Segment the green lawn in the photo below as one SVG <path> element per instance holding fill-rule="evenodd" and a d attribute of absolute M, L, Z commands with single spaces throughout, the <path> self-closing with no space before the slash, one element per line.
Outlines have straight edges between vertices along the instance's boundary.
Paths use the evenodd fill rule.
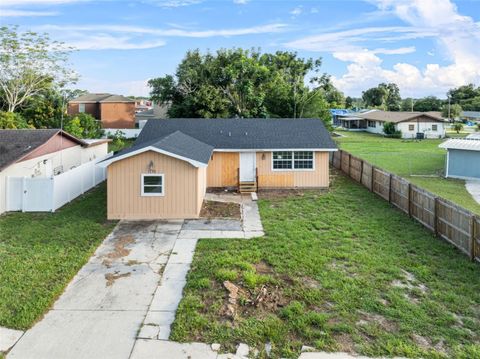
<path fill-rule="evenodd" d="M 401 176 L 433 193 L 452 201 L 475 213 L 480 214 L 480 205 L 472 197 L 465 188 L 464 180 L 446 179 L 442 177 L 445 165 L 446 151 L 437 146 L 445 140 L 426 140 L 420 141 L 385 138 L 381 136 L 362 132 L 335 131 L 346 137 L 334 137 L 339 147 L 381 168 Z"/>
<path fill-rule="evenodd" d="M 45 313 L 72 278 L 93 253 L 97 247 L 114 226 L 114 222 L 106 221 L 106 185 L 102 184 L 54 213 L 9 213 L 0 217 L 0 326 L 18 329 L 27 329 Z"/>
<path fill-rule="evenodd" d="M 329 192 L 311 191 L 278 197 L 261 195 L 259 205 L 266 236 L 258 239 L 203 239 L 199 241 L 171 335 L 171 340 L 214 342 L 222 343 L 222 349 L 233 352 L 237 343 L 243 342 L 260 349 L 260 357 L 265 358 L 265 343 L 271 342 L 273 357 L 296 357 L 302 345 L 312 346 L 320 350 L 353 352 L 374 356 L 398 356 L 436 358 L 480 358 L 480 268 L 448 244 L 437 239 L 419 224 L 348 178 L 335 173 Z M 228 305 L 228 293 L 223 284 L 227 279 L 239 287 L 239 296 L 233 309 L 236 313 L 233 319 Z"/>

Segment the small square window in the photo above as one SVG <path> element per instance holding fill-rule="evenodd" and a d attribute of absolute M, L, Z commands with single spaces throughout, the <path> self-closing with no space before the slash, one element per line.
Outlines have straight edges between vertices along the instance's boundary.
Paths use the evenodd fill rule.
<path fill-rule="evenodd" d="M 80 103 L 79 106 L 79 113 L 85 113 L 85 105 L 84 103 Z"/>
<path fill-rule="evenodd" d="M 409 131 L 414 131 L 415 127 L 415 125 L 411 124 L 409 124 L 408 127 Z"/>
<path fill-rule="evenodd" d="M 164 196 L 164 174 L 142 174 L 141 192 L 142 196 Z"/>
<path fill-rule="evenodd" d="M 432 131 L 437 131 L 438 129 L 438 125 L 432 125 Z"/>

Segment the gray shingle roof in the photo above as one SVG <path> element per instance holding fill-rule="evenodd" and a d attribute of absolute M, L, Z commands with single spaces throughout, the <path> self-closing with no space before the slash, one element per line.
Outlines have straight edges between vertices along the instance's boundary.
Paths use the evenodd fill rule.
<path fill-rule="evenodd" d="M 432 119 L 432 122 L 447 122 L 441 116 L 441 112 L 418 112 L 396 111 L 388 111 L 375 110 L 362 113 L 351 113 L 343 115 L 338 115 L 343 119 L 348 120 L 349 118 L 354 119 L 361 119 L 383 121 L 395 123 L 406 121 L 413 120 L 418 117 L 422 116 L 426 116 Z"/>
<path fill-rule="evenodd" d="M 108 161 L 114 160 L 114 159 L 142 149 L 148 147 L 154 147 L 161 150 L 205 164 L 208 164 L 214 147 L 206 144 L 179 131 L 176 131 L 159 139 L 158 138 L 140 143 L 135 142 L 133 146 L 119 152 L 107 160 Z"/>
<path fill-rule="evenodd" d="M 102 102 L 100 103 L 109 102 L 135 102 L 135 101 L 131 99 L 124 96 L 118 95 L 114 95 L 107 93 L 89 93 L 80 96 L 70 101 L 70 102 L 77 103 L 84 103 L 93 102 L 97 103 Z"/>
<path fill-rule="evenodd" d="M 137 145 L 163 137 L 176 131 L 180 131 L 185 134 L 212 146 L 216 149 L 250 149 L 254 150 L 269 149 L 335 149 L 336 145 L 331 138 L 322 121 L 318 119 L 197 119 L 175 119 L 149 120 L 136 141 Z"/>
<path fill-rule="evenodd" d="M 21 129 L 17 130 L 9 129 L 4 130 L 0 130 L 0 170 L 2 170 L 11 164 L 19 160 L 29 153 L 45 143 L 59 132 L 62 130 L 57 129 Z M 87 145 L 86 143 L 73 137 L 64 132 L 63 133 L 71 139 L 83 145 Z"/>

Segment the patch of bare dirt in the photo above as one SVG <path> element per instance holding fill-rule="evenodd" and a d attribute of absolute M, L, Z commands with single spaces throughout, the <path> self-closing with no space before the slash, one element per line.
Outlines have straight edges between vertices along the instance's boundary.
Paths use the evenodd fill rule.
<path fill-rule="evenodd" d="M 241 219 L 241 208 L 240 204 L 236 203 L 225 202 L 209 201 L 205 200 L 200 213 L 200 217 L 207 218 L 224 218 Z"/>
<path fill-rule="evenodd" d="M 269 190 L 265 189 L 259 191 L 258 194 L 259 198 L 263 199 L 272 200 L 288 198 L 293 197 L 302 197 L 309 193 L 313 194 L 315 198 L 315 196 L 319 196 L 324 194 L 328 192 L 328 189 L 281 189 Z"/>
<path fill-rule="evenodd" d="M 258 274 L 266 275 L 270 274 L 274 272 L 272 267 L 264 261 L 263 260 L 258 263 L 254 265 L 255 269 Z"/>
<path fill-rule="evenodd" d="M 404 296 L 407 300 L 414 304 L 419 304 L 422 296 L 428 292 L 428 287 L 422 283 L 418 281 L 414 275 L 406 270 L 402 270 L 404 278 L 401 280 L 396 279 L 391 282 L 391 284 L 393 287 L 405 289 L 407 290 Z"/>
<path fill-rule="evenodd" d="M 106 284 L 107 288 L 109 286 L 112 286 L 116 280 L 124 277 L 128 277 L 132 274 L 129 272 L 121 274 L 113 273 L 109 273 L 105 274 Z"/>
<path fill-rule="evenodd" d="M 301 278 L 301 283 L 306 287 L 312 289 L 316 289 L 321 288 L 321 284 L 316 280 L 312 278 L 308 277 L 304 276 L 306 277 Z"/>
<path fill-rule="evenodd" d="M 344 333 L 341 334 L 333 336 L 339 352 L 346 352 L 352 354 L 356 354 L 355 345 L 355 344 L 352 338 L 348 334 Z"/>
<path fill-rule="evenodd" d="M 363 326 L 371 324 L 376 324 L 380 326 L 384 330 L 388 332 L 394 332 L 398 331 L 398 325 L 394 321 L 390 320 L 379 314 L 360 311 L 359 312 L 361 319 L 356 322 L 356 326 Z"/>

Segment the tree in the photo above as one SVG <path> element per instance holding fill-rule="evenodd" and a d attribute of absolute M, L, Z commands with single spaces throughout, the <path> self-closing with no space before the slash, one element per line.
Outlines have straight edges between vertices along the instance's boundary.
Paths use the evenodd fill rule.
<path fill-rule="evenodd" d="M 455 122 L 452 127 L 456 132 L 458 134 L 459 134 L 461 130 L 462 132 L 464 125 L 463 127 L 463 123 L 459 122 Z"/>
<path fill-rule="evenodd" d="M 414 104 L 414 111 L 424 112 L 433 111 L 441 111 L 444 103 L 444 101 L 434 96 L 426 96 L 428 97 L 421 98 L 416 100 Z"/>
<path fill-rule="evenodd" d="M 67 118 L 64 130 L 69 133 L 78 138 L 99 138 L 103 135 L 103 131 L 101 127 L 100 121 L 96 120 L 94 117 L 89 114 L 84 113 L 80 113 L 73 116 Z"/>
<path fill-rule="evenodd" d="M 412 98 L 406 98 L 402 100 L 401 107 L 401 111 L 412 111 L 414 106 L 414 99 Z"/>
<path fill-rule="evenodd" d="M 456 104 L 450 105 L 447 104 L 443 106 L 442 111 L 442 115 L 444 118 L 448 118 L 450 120 L 457 118 L 461 115 L 462 109 L 460 105 Z"/>
<path fill-rule="evenodd" d="M 20 129 L 29 128 L 28 124 L 26 122 L 20 114 L 10 112 L 0 111 L 0 129 Z"/>
<path fill-rule="evenodd" d="M 54 85 L 61 87 L 76 80 L 75 73 L 68 68 L 68 56 L 72 49 L 67 47 L 62 42 L 51 41 L 47 34 L 39 34 L 29 31 L 22 33 L 17 32 L 18 26 L 9 27 L 0 27 L 0 85 L 2 100 L 8 112 L 13 112 L 29 98 Z"/>
<path fill-rule="evenodd" d="M 348 109 L 352 108 L 353 107 L 354 99 L 352 97 L 348 96 L 345 99 L 345 108 Z"/>
<path fill-rule="evenodd" d="M 242 49 L 227 50 L 223 49 L 213 53 L 200 54 L 199 50 L 189 51 L 178 66 L 174 75 L 168 75 L 150 80 L 151 97 L 156 103 L 169 104 L 169 117 L 290 117 L 294 118 L 307 116 L 318 117 L 326 120 L 325 111 L 330 106 L 344 101 L 343 94 L 335 88 L 326 74 L 319 75 L 321 59 L 301 58 L 294 52 L 278 51 L 274 53 L 262 53 L 258 50 L 247 51 Z M 307 75 L 312 74 L 309 87 L 306 84 Z M 332 120 L 328 114 L 328 121 Z"/>
<path fill-rule="evenodd" d="M 480 86 L 476 87 L 472 84 L 467 85 L 452 89 L 448 91 L 447 95 L 450 99 L 452 104 L 457 104 L 461 106 L 463 110 L 470 111 L 480 111 Z"/>
<path fill-rule="evenodd" d="M 380 107 L 384 110 L 395 111 L 399 111 L 401 108 L 401 98 L 399 89 L 397 85 L 393 83 L 380 83 L 377 87 L 371 88 L 367 90 L 362 93 L 362 98 L 366 105 L 372 107 Z"/>
<path fill-rule="evenodd" d="M 371 107 L 379 107 L 384 105 L 387 94 L 387 92 L 385 88 L 378 87 L 374 87 L 367 90 L 362 93 L 362 98 L 366 106 Z"/>
<path fill-rule="evenodd" d="M 31 125 L 35 128 L 61 128 L 61 118 L 65 115 L 65 100 L 59 92 L 52 89 L 47 89 L 28 99 L 25 103 L 22 110 L 20 112 L 30 126 Z"/>

